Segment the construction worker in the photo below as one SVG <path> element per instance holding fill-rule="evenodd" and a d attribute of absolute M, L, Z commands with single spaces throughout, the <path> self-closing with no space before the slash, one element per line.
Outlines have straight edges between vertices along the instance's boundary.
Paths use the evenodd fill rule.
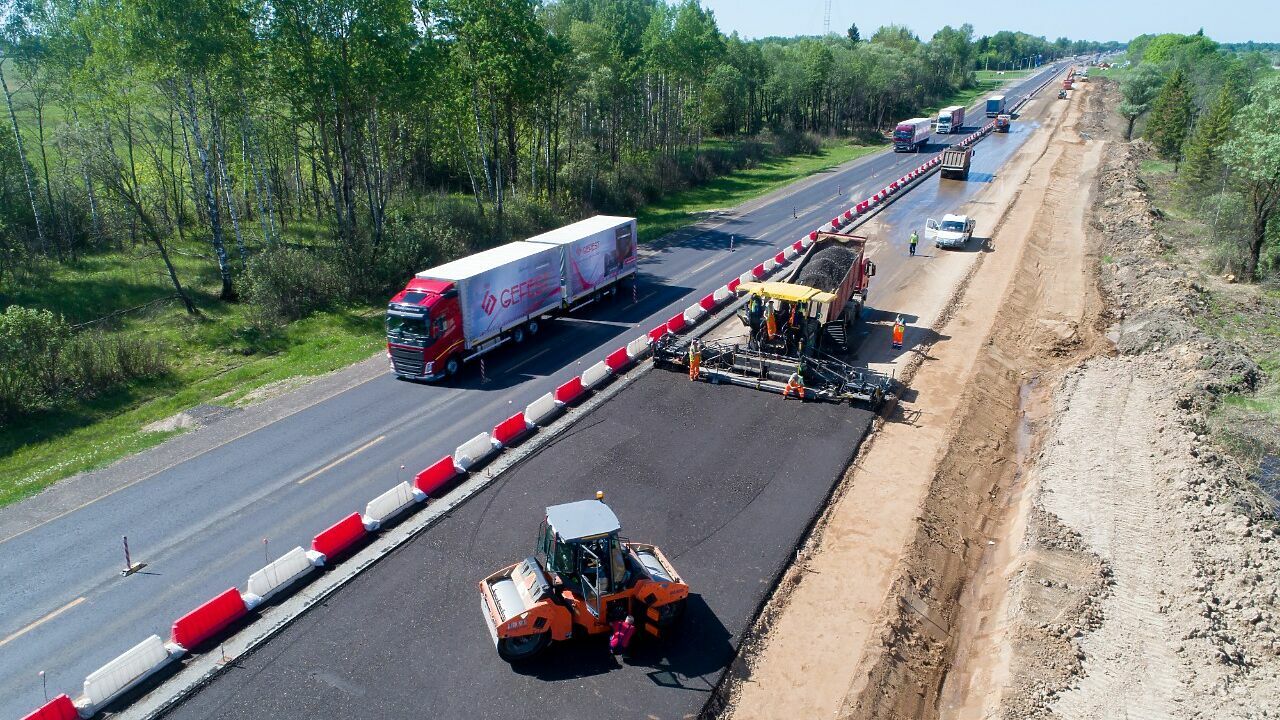
<path fill-rule="evenodd" d="M 905 325 L 900 315 L 898 315 L 895 320 L 892 331 L 892 348 L 895 350 L 901 350 L 903 346 L 905 330 Z"/>
<path fill-rule="evenodd" d="M 918 243 L 918 236 L 917 232 L 913 230 L 909 238 L 909 252 L 910 256 L 915 256 L 916 252 L 916 248 Z"/>
<path fill-rule="evenodd" d="M 799 399 L 803 401 L 805 397 L 805 390 L 803 382 L 801 366 L 798 364 L 795 371 L 790 376 L 784 389 L 783 396 L 785 400 L 792 392 L 796 392 Z"/>
<path fill-rule="evenodd" d="M 777 335 L 777 320 L 775 311 L 771 303 L 765 303 L 765 326 L 767 339 L 771 340 Z"/>
<path fill-rule="evenodd" d="M 690 344 L 688 354 L 688 363 L 689 377 L 690 381 L 695 381 L 699 378 L 700 372 L 700 366 L 702 355 L 702 348 L 700 339 L 694 338 Z"/>
<path fill-rule="evenodd" d="M 615 621 L 610 624 L 613 631 L 609 641 L 609 645 L 611 653 L 616 655 L 626 650 L 636 629 L 633 616 L 627 615 L 625 619 L 621 621 Z"/>

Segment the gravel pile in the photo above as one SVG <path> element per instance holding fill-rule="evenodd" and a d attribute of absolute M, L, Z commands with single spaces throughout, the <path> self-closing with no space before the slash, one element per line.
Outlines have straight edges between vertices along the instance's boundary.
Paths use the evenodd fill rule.
<path fill-rule="evenodd" d="M 812 256 L 796 279 L 795 283 L 833 293 L 846 276 L 857 258 L 857 253 L 839 245 L 832 245 L 820 250 Z"/>

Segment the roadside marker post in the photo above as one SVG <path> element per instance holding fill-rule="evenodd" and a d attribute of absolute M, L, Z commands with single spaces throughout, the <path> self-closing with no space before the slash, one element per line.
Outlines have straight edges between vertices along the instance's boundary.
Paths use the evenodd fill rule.
<path fill-rule="evenodd" d="M 482 384 L 487 383 L 488 381 L 485 369 L 485 362 L 483 357 L 480 357 L 479 364 Z"/>
<path fill-rule="evenodd" d="M 123 545 L 125 560 L 125 568 L 121 571 L 120 576 L 125 577 L 131 575 L 143 569 L 147 563 L 133 563 L 131 559 L 127 536 L 122 536 Z"/>
<path fill-rule="evenodd" d="M 729 249 L 730 253 L 735 251 L 734 245 L 735 237 L 736 236 L 731 234 L 730 238 Z"/>

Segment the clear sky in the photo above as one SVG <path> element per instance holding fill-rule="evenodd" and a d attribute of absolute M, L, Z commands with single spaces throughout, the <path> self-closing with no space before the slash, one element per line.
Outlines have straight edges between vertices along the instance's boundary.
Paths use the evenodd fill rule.
<path fill-rule="evenodd" d="M 936 0 L 832 0 L 831 31 L 842 34 L 854 22 L 866 38 L 878 27 L 892 23 L 905 24 L 925 40 L 943 25 L 972 24 L 978 37 L 1002 30 L 1016 30 L 1053 39 L 1062 36 L 1078 39 L 1126 41 L 1139 34 L 1170 32 L 1193 33 L 1202 26 L 1209 37 L 1222 42 L 1265 41 L 1280 42 L 1280 0 L 1230 0 L 1221 3 L 1202 0 L 960 0 L 947 2 Z M 814 35 L 822 33 L 825 0 L 702 0 L 703 6 L 713 9 L 720 29 L 727 34 L 736 30 L 743 37 Z"/>

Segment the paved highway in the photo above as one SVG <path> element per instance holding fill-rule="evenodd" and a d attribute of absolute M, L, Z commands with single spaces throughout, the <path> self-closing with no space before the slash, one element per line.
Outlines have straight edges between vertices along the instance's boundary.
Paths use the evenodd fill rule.
<path fill-rule="evenodd" d="M 65 482 L 54 491 L 0 511 L 0 583 L 7 588 L 0 600 L 0 716 L 19 716 L 42 701 L 38 670 L 48 671 L 50 689 L 75 691 L 84 675 L 152 632 L 165 636 L 171 620 L 217 592 L 239 583 L 271 557 L 295 545 L 307 546 L 313 534 L 394 483 L 401 464 L 408 474 L 450 452 L 456 445 L 527 404 L 627 340 L 670 315 L 927 158 L 928 154 L 875 154 L 812 178 L 644 247 L 637 303 L 626 298 L 578 318 L 551 323 L 533 345 L 487 359 L 487 383 L 472 374 L 451 387 L 400 383 L 383 372 L 365 371 L 332 395 L 305 402 L 286 399 L 258 425 L 237 429 L 235 417 L 105 470 Z M 144 573 L 121 579 L 120 536 L 128 534 L 136 559 L 149 563 Z M 990 140 L 980 145 L 974 168 L 994 167 L 1013 150 L 1016 134 L 1001 139 L 1008 151 L 992 152 Z M 1017 97 L 1043 80 L 1043 74 L 1019 82 L 1008 94 Z M 876 257 L 882 277 L 895 272 L 896 260 Z M 940 135 L 929 148 L 938 151 L 949 138 Z M 729 236 L 735 236 L 736 252 L 728 252 Z"/>

